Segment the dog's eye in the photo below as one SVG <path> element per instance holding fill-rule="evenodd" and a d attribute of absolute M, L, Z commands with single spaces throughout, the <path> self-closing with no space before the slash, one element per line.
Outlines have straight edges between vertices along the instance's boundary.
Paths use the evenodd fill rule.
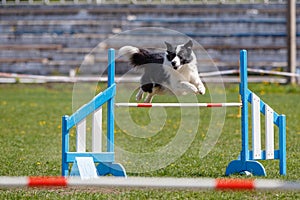
<path fill-rule="evenodd" d="M 168 53 L 167 51 L 168 55 L 173 56 L 176 54 L 173 52 L 168 51 Z"/>
<path fill-rule="evenodd" d="M 168 50 L 167 55 L 168 60 L 172 60 L 176 55 L 175 53 L 171 52 L 170 53 Z"/>

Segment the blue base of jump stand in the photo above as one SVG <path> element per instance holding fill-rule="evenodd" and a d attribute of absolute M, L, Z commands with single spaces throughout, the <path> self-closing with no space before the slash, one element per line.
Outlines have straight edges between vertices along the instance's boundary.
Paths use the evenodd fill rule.
<path fill-rule="evenodd" d="M 256 161 L 248 161 L 234 160 L 230 162 L 226 169 L 225 175 L 227 176 L 238 173 L 240 174 L 244 172 L 249 172 L 253 175 L 258 176 L 266 176 L 266 172 L 262 164 Z"/>
<path fill-rule="evenodd" d="M 117 163 L 98 163 L 100 164 L 96 167 L 97 169 L 98 175 L 101 176 L 109 175 L 125 177 L 127 176 L 126 173 L 125 169 L 121 164 Z"/>

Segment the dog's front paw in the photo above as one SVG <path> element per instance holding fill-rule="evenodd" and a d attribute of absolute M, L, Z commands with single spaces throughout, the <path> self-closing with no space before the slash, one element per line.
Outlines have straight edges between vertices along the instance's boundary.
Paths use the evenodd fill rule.
<path fill-rule="evenodd" d="M 206 87 L 205 89 L 204 85 L 200 85 L 202 86 L 198 86 L 198 90 L 201 95 L 204 95 L 206 91 Z"/>

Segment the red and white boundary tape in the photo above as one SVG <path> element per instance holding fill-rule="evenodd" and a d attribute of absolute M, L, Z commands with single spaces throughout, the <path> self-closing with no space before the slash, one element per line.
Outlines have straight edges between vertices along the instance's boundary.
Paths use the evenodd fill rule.
<path fill-rule="evenodd" d="M 299 77 L 300 79 L 300 74 L 287 72 L 271 71 L 267 70 L 257 69 L 248 68 L 247 70 L 248 72 L 257 73 L 263 74 L 276 75 L 291 77 Z"/>
<path fill-rule="evenodd" d="M 25 83 L 29 82 L 29 83 L 33 82 L 36 83 L 57 82 L 66 82 L 70 83 L 83 82 L 107 82 L 107 77 L 90 76 L 84 77 L 86 76 L 77 76 L 73 77 L 67 76 L 52 76 L 34 75 L 22 74 L 10 73 L 6 73 L 0 72 L 0 83 L 1 81 L 1 77 L 5 77 L 3 78 L 6 79 L 6 83 L 13 83 L 17 81 L 14 79 L 20 79 L 20 82 Z M 139 82 L 140 78 L 137 76 L 135 77 L 124 78 L 120 77 L 116 78 L 116 82 L 122 81 L 123 82 Z"/>
<path fill-rule="evenodd" d="M 32 75 L 22 74 L 12 73 L 8 73 L 0 72 L 0 77 L 2 77 L 6 80 L 2 80 L 2 82 L 11 83 L 13 83 L 17 81 L 14 79 L 20 79 L 20 81 L 25 83 L 28 82 L 44 83 L 45 82 L 100 82 L 105 82 L 107 81 L 107 77 L 97 77 L 93 76 L 85 77 L 77 76 L 73 77 L 65 76 L 52 76 Z M 283 72 L 274 71 L 248 68 L 247 70 L 250 72 L 255 73 L 262 74 L 277 75 L 291 77 L 296 77 L 300 78 L 300 74 L 295 73 Z M 240 70 L 226 70 L 222 71 L 219 71 L 200 73 L 199 76 L 204 77 L 212 77 L 216 76 L 227 75 L 238 74 Z M 125 77 L 127 78 L 122 77 L 116 78 L 116 82 L 139 82 L 140 77 L 137 76 L 133 77 Z M 0 78 L 0 82 L 1 82 L 1 78 Z"/>
<path fill-rule="evenodd" d="M 239 103 L 235 102 L 233 103 L 116 103 L 115 105 L 118 107 L 209 107 L 213 108 L 214 107 L 237 107 L 242 106 L 242 103 Z"/>
<path fill-rule="evenodd" d="M 276 180 L 260 179 L 229 179 L 221 178 L 223 179 L 200 178 L 162 178 L 140 177 L 130 177 L 126 178 L 114 177 L 101 177 L 93 179 L 81 179 L 78 177 L 67 177 L 69 178 L 61 177 L 0 177 L 0 188 L 23 187 L 66 187 L 79 186 L 84 187 L 88 186 L 103 187 L 122 187 L 147 188 L 192 189 L 209 189 L 232 190 L 289 190 L 300 191 L 300 182 L 293 182 Z"/>

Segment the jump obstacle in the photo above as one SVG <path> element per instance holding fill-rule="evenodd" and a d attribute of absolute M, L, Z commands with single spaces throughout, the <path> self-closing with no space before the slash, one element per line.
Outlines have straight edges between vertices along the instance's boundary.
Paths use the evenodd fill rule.
<path fill-rule="evenodd" d="M 70 116 L 66 115 L 62 117 L 62 176 L 80 176 L 83 178 L 110 174 L 116 176 L 121 176 L 126 177 L 126 172 L 124 168 L 121 164 L 115 163 L 114 140 L 114 107 L 120 107 L 124 106 L 129 107 L 207 107 L 211 108 L 218 107 L 232 107 L 234 106 L 241 107 L 242 112 L 241 121 L 242 148 L 239 158 L 230 162 L 226 169 L 226 176 L 236 173 L 250 172 L 254 175 L 261 176 L 266 176 L 266 172 L 262 164 L 256 160 L 271 160 L 275 159 L 279 160 L 279 171 L 281 175 L 286 175 L 286 120 L 285 115 L 279 115 L 268 105 L 264 102 L 254 93 L 248 89 L 247 76 L 247 50 L 240 50 L 240 89 L 241 103 L 118 103 L 114 104 L 114 98 L 116 93 L 115 74 L 115 53 L 114 49 L 109 49 L 108 54 L 108 87 L 102 92 L 97 95 L 89 102 L 83 106 Z M 102 106 L 107 102 L 107 147 L 106 152 L 102 152 Z M 86 117 L 92 114 L 92 152 L 86 152 Z M 76 152 L 69 152 L 70 130 L 76 125 Z M 248 103 L 252 104 L 252 149 L 249 149 L 249 137 Z M 265 115 L 265 150 L 262 150 L 261 137 L 261 125 L 260 114 Z M 278 127 L 278 138 L 279 148 L 275 149 L 274 125 Z M 70 164 L 74 165 L 69 171 Z"/>

